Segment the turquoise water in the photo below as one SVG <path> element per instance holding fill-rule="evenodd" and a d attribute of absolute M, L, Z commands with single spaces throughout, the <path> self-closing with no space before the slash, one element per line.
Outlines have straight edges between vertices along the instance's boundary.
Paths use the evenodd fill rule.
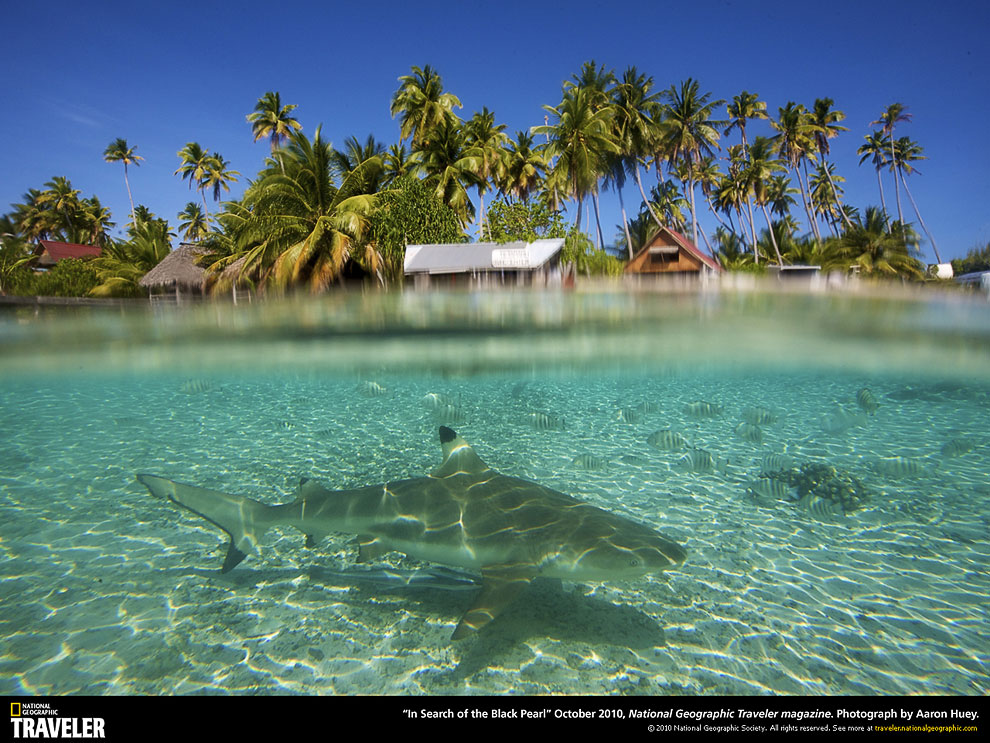
<path fill-rule="evenodd" d="M 985 694 L 990 692 L 990 309 L 961 297 L 787 295 L 725 289 L 712 292 L 354 296 L 308 301 L 169 310 L 43 311 L 4 308 L 0 325 L 0 693 L 609 694 Z M 580 584 L 541 579 L 476 637 L 452 643 L 449 636 L 477 590 L 469 576 L 391 553 L 372 565 L 357 564 L 352 535 L 332 535 L 311 549 L 294 529 L 272 530 L 260 553 L 223 575 L 224 534 L 203 519 L 150 496 L 134 475 L 140 471 L 273 503 L 289 501 L 303 475 L 340 490 L 426 474 L 440 463 L 439 424 L 454 427 L 491 466 L 651 526 L 685 546 L 689 557 L 678 568 L 632 580 Z M 827 481 L 857 488 L 849 509 L 799 492 L 813 474 L 828 471 Z"/>

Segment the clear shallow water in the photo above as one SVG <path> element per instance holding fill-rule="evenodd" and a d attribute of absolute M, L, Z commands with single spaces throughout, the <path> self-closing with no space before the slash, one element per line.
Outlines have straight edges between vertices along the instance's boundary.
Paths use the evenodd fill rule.
<path fill-rule="evenodd" d="M 80 314 L 8 311 L 0 322 L 0 689 L 4 693 L 259 693 L 986 694 L 990 689 L 990 476 L 990 316 L 984 303 L 847 296 L 808 297 L 722 292 L 677 294 L 351 296 L 313 303 L 197 307 L 192 313 L 96 312 Z M 262 553 L 221 576 L 225 540 L 215 526 L 149 496 L 133 475 L 142 471 L 275 503 L 290 500 L 301 475 L 340 489 L 426 474 L 441 460 L 435 430 L 452 424 L 495 470 L 535 481 L 655 527 L 686 547 L 689 559 L 677 570 L 628 582 L 572 584 L 541 580 L 476 638 L 451 644 L 449 635 L 474 594 L 456 582 L 420 589 L 366 580 L 349 535 L 333 535 L 312 550 L 294 530 L 269 532 Z M 768 454 L 785 454 L 794 467 L 825 463 L 870 493 L 863 509 L 824 516 L 783 498 L 752 497 Z M 670 429 L 714 457 L 711 471 L 697 471 L 682 459 L 690 450 L 665 451 L 647 443 L 652 432 Z M 736 432 L 745 410 L 760 405 L 778 415 L 755 443 Z M 458 409 L 439 414 L 422 403 L 428 392 L 448 395 Z M 382 562 L 413 576 L 425 566 L 392 552 Z M 722 406 L 715 418 L 694 417 L 684 406 L 700 399 Z M 541 430 L 532 424 L 534 411 L 565 419 L 564 430 Z M 869 416 L 855 402 L 860 388 L 869 387 L 880 406 Z"/>

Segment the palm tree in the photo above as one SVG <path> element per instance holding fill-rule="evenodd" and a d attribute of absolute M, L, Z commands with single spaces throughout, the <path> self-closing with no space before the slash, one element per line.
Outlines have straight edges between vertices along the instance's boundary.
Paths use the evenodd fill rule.
<path fill-rule="evenodd" d="M 184 240 L 197 242 L 203 239 L 209 235 L 209 224 L 201 208 L 194 202 L 188 202 L 184 210 L 177 215 L 179 222 L 179 228 L 182 232 Z"/>
<path fill-rule="evenodd" d="M 837 222 L 841 219 L 850 227 L 852 223 L 842 206 L 840 198 L 843 190 L 835 184 L 845 182 L 844 177 L 834 174 L 834 164 L 823 160 L 817 166 L 814 176 L 809 184 L 811 191 L 811 196 L 816 212 L 824 217 L 834 235 L 838 236 L 839 232 Z"/>
<path fill-rule="evenodd" d="M 414 153 L 413 159 L 425 175 L 425 183 L 432 188 L 437 197 L 451 208 L 465 226 L 474 216 L 475 211 L 467 192 L 467 188 L 477 183 L 482 157 L 480 150 L 469 145 L 463 129 L 456 120 L 446 120 L 432 130 L 429 140 L 424 140 L 423 147 Z"/>
<path fill-rule="evenodd" d="M 334 150 L 332 154 L 332 162 L 337 175 L 343 179 L 369 159 L 376 157 L 384 160 L 386 152 L 385 145 L 375 140 L 374 136 L 369 134 L 364 143 L 360 143 L 355 136 L 351 136 L 346 139 L 344 144 L 345 150 Z M 374 177 L 362 184 L 362 192 L 371 194 L 380 190 L 384 171 L 380 170 L 373 173 Z"/>
<path fill-rule="evenodd" d="M 688 164 L 686 176 L 691 207 L 693 238 L 697 246 L 698 227 L 694 193 L 695 167 L 703 155 L 713 155 L 713 148 L 718 146 L 719 130 L 726 122 L 712 119 L 715 108 L 724 104 L 724 100 L 710 100 L 711 93 L 701 93 L 699 82 L 689 78 L 677 87 L 672 85 L 664 94 L 664 120 L 655 147 L 665 152 L 670 162 L 684 161 Z"/>
<path fill-rule="evenodd" d="M 642 202 L 646 204 L 657 225 L 660 226 L 659 218 L 652 210 L 652 206 L 644 191 L 639 168 L 640 161 L 652 154 L 651 137 L 660 108 L 657 94 L 651 92 L 654 83 L 653 78 L 640 74 L 634 66 L 625 70 L 621 81 L 612 88 L 612 96 L 614 137 L 620 148 L 611 171 L 611 180 L 616 184 L 622 210 L 624 228 L 630 258 L 633 254 L 633 246 L 622 197 L 622 187 L 627 173 L 633 174 L 642 197 Z"/>
<path fill-rule="evenodd" d="M 387 187 L 397 179 L 411 174 L 418 168 L 403 144 L 393 144 L 382 154 L 383 168 L 383 186 Z"/>
<path fill-rule="evenodd" d="M 144 158 L 135 154 L 136 147 L 129 147 L 125 139 L 118 138 L 109 144 L 104 153 L 104 157 L 105 161 L 110 163 L 117 162 L 122 162 L 124 166 L 125 184 L 127 189 L 131 210 L 132 222 L 134 219 L 134 204 L 129 184 L 128 171 L 127 169 L 129 164 L 139 166 L 139 161 L 143 160 Z"/>
<path fill-rule="evenodd" d="M 893 168 L 896 160 L 893 133 L 895 125 L 900 122 L 909 122 L 913 116 L 906 112 L 906 106 L 896 102 L 889 105 L 878 120 L 872 121 L 870 126 L 881 125 L 881 130 L 886 139 L 889 148 L 891 168 Z M 898 212 L 898 221 L 903 224 L 903 216 L 900 199 L 898 181 L 895 173 L 894 181 L 895 187 L 895 195 Z"/>
<path fill-rule="evenodd" d="M 412 74 L 399 77 L 400 86 L 393 96 L 390 108 L 392 119 L 399 115 L 400 121 L 400 139 L 404 140 L 411 137 L 411 143 L 414 149 L 428 143 L 432 131 L 445 122 L 459 122 L 458 117 L 453 113 L 453 109 L 463 107 L 460 101 L 453 93 L 444 93 L 441 77 L 430 65 L 421 68 L 413 65 Z"/>
<path fill-rule="evenodd" d="M 733 102 L 727 106 L 727 113 L 730 118 L 730 122 L 723 132 L 726 137 L 736 127 L 740 133 L 742 146 L 741 159 L 748 162 L 748 143 L 746 135 L 747 120 L 768 120 L 769 116 L 766 111 L 767 105 L 765 101 L 760 101 L 757 94 L 743 91 L 733 98 Z M 755 246 L 756 240 L 756 234 L 751 202 L 747 190 L 745 197 L 752 238 Z"/>
<path fill-rule="evenodd" d="M 562 102 L 556 107 L 544 106 L 547 111 L 555 116 L 556 123 L 536 126 L 531 129 L 532 134 L 546 134 L 550 141 L 542 148 L 551 163 L 550 178 L 558 178 L 557 182 L 566 195 L 574 199 L 577 205 L 576 228 L 580 231 L 581 205 L 585 197 L 596 190 L 599 177 L 606 172 L 608 165 L 608 156 L 619 152 L 619 147 L 612 135 L 610 109 L 603 106 L 596 109 L 593 104 L 596 94 L 592 89 L 573 86 L 564 89 Z"/>
<path fill-rule="evenodd" d="M 178 151 L 177 155 L 182 161 L 179 168 L 175 171 L 174 175 L 180 175 L 184 181 L 188 179 L 190 190 L 194 183 L 202 193 L 204 209 L 208 220 L 208 211 L 205 194 L 205 183 L 210 165 L 210 154 L 196 142 L 188 142 L 184 148 Z"/>
<path fill-rule="evenodd" d="M 660 215 L 662 225 L 670 227 L 680 232 L 684 232 L 686 221 L 686 212 L 690 211 L 690 203 L 682 194 L 680 190 L 673 180 L 669 179 L 652 187 L 650 197 L 651 207 L 648 213 Z"/>
<path fill-rule="evenodd" d="M 272 157 L 276 158 L 276 152 L 281 144 L 287 140 L 290 134 L 301 129 L 301 124 L 289 114 L 298 106 L 294 104 L 282 105 L 279 92 L 268 91 L 257 102 L 253 113 L 247 115 L 246 119 L 251 124 L 255 142 L 265 137 L 269 138 Z M 284 173 L 281 157 L 277 157 Z"/>
<path fill-rule="evenodd" d="M 830 98 L 815 99 L 811 115 L 814 126 L 813 134 L 821 160 L 822 170 L 831 186 L 833 200 L 838 206 L 838 212 L 848 228 L 852 226 L 841 206 L 841 201 L 832 178 L 833 168 L 827 164 L 827 157 L 830 153 L 830 147 L 829 140 L 837 137 L 840 132 L 849 130 L 837 124 L 846 118 L 843 112 L 831 109 L 835 102 Z"/>
<path fill-rule="evenodd" d="M 935 240 L 924 221 L 906 181 L 905 173 L 919 172 L 910 163 L 927 158 L 922 154 L 923 149 L 915 142 L 906 137 L 901 137 L 894 144 L 893 150 L 894 154 L 893 166 L 896 172 L 904 186 L 920 224 L 931 242 L 938 264 L 942 262 Z"/>
<path fill-rule="evenodd" d="M 95 268 L 101 284 L 91 290 L 91 294 L 98 297 L 117 296 L 140 296 L 145 293 L 138 283 L 143 276 L 160 262 L 171 250 L 170 238 L 174 236 L 170 231 L 165 220 L 154 220 L 148 221 L 137 221 L 129 228 L 130 236 L 129 240 L 107 246 L 101 255 L 93 260 L 91 265 Z"/>
<path fill-rule="evenodd" d="M 503 150 L 507 138 L 504 132 L 505 124 L 495 125 L 495 114 L 484 107 L 481 112 L 477 112 L 464 126 L 466 138 L 465 145 L 476 150 L 480 159 L 477 175 L 477 187 L 479 196 L 478 235 L 482 235 L 485 216 L 484 194 L 488 189 L 491 181 L 496 175 L 498 167 L 503 158 Z"/>
<path fill-rule="evenodd" d="M 882 210 L 885 220 L 887 212 L 882 183 L 881 170 L 887 163 L 887 155 L 888 149 L 886 138 L 880 130 L 865 136 L 867 143 L 859 147 L 856 154 L 862 155 L 859 164 L 862 165 L 869 157 L 876 170 Z"/>
<path fill-rule="evenodd" d="M 924 276 L 921 263 L 909 254 L 917 245 L 917 237 L 911 228 L 898 221 L 893 223 L 887 229 L 885 215 L 874 207 L 867 207 L 865 220 L 845 232 L 838 240 L 838 246 L 842 256 L 850 263 L 858 266 L 864 274 L 893 277 L 898 276 L 920 279 Z"/>
<path fill-rule="evenodd" d="M 212 188 L 214 201 L 220 202 L 221 190 L 229 192 L 229 183 L 236 182 L 240 173 L 236 171 L 227 169 L 229 164 L 219 153 L 214 152 L 207 160 L 206 171 L 202 186 L 204 190 Z"/>
<path fill-rule="evenodd" d="M 500 190 L 508 196 L 527 202 L 530 196 L 539 184 L 548 164 L 541 154 L 534 146 L 534 138 L 532 134 L 518 130 L 515 141 L 511 141 L 503 151 L 503 162 L 500 171 Z"/>
<path fill-rule="evenodd" d="M 772 140 L 762 137 L 757 137 L 749 149 L 749 163 L 744 172 L 744 176 L 753 192 L 756 203 L 763 211 L 772 243 L 778 260 L 778 265 L 783 265 L 782 258 L 773 230 L 771 221 L 767 208 L 771 195 L 770 186 L 776 174 L 786 171 L 786 167 L 780 161 L 773 157 L 774 147 Z M 754 243 L 754 258 L 758 263 L 758 252 Z"/>
<path fill-rule="evenodd" d="M 771 126 L 780 133 L 772 139 L 778 153 L 789 165 L 796 175 L 809 225 L 816 238 L 821 239 L 817 224 L 808 201 L 807 190 L 801 177 L 800 166 L 809 159 L 814 159 L 815 144 L 814 137 L 816 128 L 808 112 L 802 104 L 788 102 L 787 106 L 779 108 L 777 121 L 770 120 Z"/>
<path fill-rule="evenodd" d="M 338 186 L 334 178 L 332 145 L 323 139 L 319 127 L 312 141 L 302 132 L 290 133 L 288 145 L 283 150 L 285 173 L 269 167 L 246 192 L 242 204 L 233 205 L 236 212 L 230 226 L 234 248 L 222 250 L 208 270 L 217 272 L 241 259 L 239 278 L 252 278 L 260 285 L 280 289 L 305 284 L 314 292 L 323 290 L 340 276 L 348 259 L 358 259 L 373 274 L 381 267 L 374 249 L 363 242 L 368 217 L 375 204 L 374 196 L 359 192 L 371 173 L 382 168 L 381 157 L 372 157 L 350 172 Z M 366 248 L 364 255 L 355 255 L 356 248 L 363 244 Z"/>

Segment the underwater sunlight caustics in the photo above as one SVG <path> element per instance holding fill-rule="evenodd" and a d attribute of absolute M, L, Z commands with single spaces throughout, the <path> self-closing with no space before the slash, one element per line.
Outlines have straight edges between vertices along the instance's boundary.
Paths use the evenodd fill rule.
<path fill-rule="evenodd" d="M 532 482 L 500 474 L 489 468 L 466 442 L 448 427 L 439 428 L 444 457 L 442 465 L 428 476 L 350 490 L 330 491 L 308 479 L 301 480 L 297 500 L 282 506 L 268 506 L 250 498 L 213 491 L 146 474 L 137 477 L 156 496 L 169 499 L 221 527 L 231 538 L 222 572 L 231 570 L 250 553 L 259 550 L 261 537 L 269 527 L 282 524 L 296 527 L 306 535 L 310 547 L 334 531 L 360 534 L 359 561 L 372 560 L 393 549 L 418 559 L 482 571 L 483 583 L 479 597 L 458 624 L 451 639 L 464 639 L 489 623 L 538 575 L 574 580 L 622 579 L 661 571 L 684 562 L 686 552 L 679 545 L 651 529 Z"/>

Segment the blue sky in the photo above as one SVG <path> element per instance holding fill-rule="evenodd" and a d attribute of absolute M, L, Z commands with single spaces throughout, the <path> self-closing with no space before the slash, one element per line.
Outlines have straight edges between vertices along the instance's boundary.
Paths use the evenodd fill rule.
<path fill-rule="evenodd" d="M 463 119 L 487 105 L 511 133 L 543 122 L 543 105 L 559 103 L 561 84 L 591 58 L 620 72 L 633 64 L 664 89 L 691 76 L 716 98 L 730 99 L 744 89 L 759 94 L 773 114 L 791 99 L 810 107 L 816 97 L 832 97 L 850 129 L 832 143 L 832 157 L 845 180 L 846 200 L 860 208 L 879 203 L 875 172 L 854 153 L 888 104 L 903 102 L 914 119 L 896 131 L 920 143 L 926 155 L 909 185 L 945 260 L 990 241 L 990 49 L 986 43 L 990 6 L 981 2 L 726 2 L 485 2 L 258 3 L 254 2 L 56 2 L 11 4 L 4 10 L 4 43 L 0 48 L 7 113 L 0 127 L 0 211 L 57 175 L 67 176 L 84 195 L 97 194 L 121 226 L 130 218 L 121 165 L 104 163 L 101 153 L 114 138 L 123 137 L 146 159 L 129 173 L 135 200 L 174 223 L 184 204 L 200 197 L 173 173 L 180 163 L 175 153 L 191 140 L 220 153 L 243 175 L 231 192 L 238 197 L 269 151 L 267 142 L 254 143 L 246 117 L 264 91 L 278 90 L 311 136 L 318 123 L 335 146 L 352 134 L 363 140 L 369 133 L 388 144 L 398 141 L 398 125 L 389 115 L 390 98 L 412 65 L 433 65 L 463 104 Z M 602 220 L 608 241 L 621 220 L 615 197 L 604 195 Z M 625 193 L 628 207 L 639 200 L 632 184 Z M 716 224 L 707 211 L 699 217 L 709 232 Z M 751 136 L 770 132 L 759 122 L 750 125 Z M 885 182 L 888 205 L 893 211 L 893 183 Z M 915 220 L 905 197 L 906 217 Z M 934 260 L 926 240 L 924 257 Z"/>

